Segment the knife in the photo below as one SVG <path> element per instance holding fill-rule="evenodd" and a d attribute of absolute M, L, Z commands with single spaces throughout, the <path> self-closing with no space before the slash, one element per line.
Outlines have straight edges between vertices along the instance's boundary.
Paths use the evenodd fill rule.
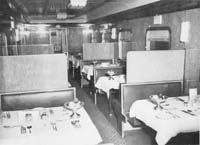
<path fill-rule="evenodd" d="M 197 116 L 196 115 L 188 111 L 184 110 L 181 111 L 188 114 L 189 114 L 193 116 Z"/>
<path fill-rule="evenodd" d="M 176 99 L 180 101 L 181 101 L 186 104 L 187 102 L 182 99 L 177 97 Z"/>

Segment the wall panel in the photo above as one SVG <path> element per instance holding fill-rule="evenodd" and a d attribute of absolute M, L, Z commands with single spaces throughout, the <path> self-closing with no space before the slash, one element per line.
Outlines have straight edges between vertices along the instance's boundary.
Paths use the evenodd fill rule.
<path fill-rule="evenodd" d="M 83 59 L 86 60 L 101 60 L 118 58 L 118 47 L 117 43 L 84 43 L 83 46 Z"/>
<path fill-rule="evenodd" d="M 127 83 L 144 83 L 157 82 L 178 81 L 182 81 L 184 76 L 184 71 L 185 51 L 183 50 L 175 50 L 171 51 L 167 50 L 165 51 L 161 50 L 163 51 L 134 51 L 128 52 L 127 59 Z"/>
<path fill-rule="evenodd" d="M 64 89 L 68 87 L 67 61 L 66 56 L 67 55 L 61 54 L 53 54 L 51 55 L 30 55 L 8 56 L 1 56 L 0 59 L 0 83 L 1 81 L 0 89 L 0 93 L 8 92 L 14 92 L 43 90 L 60 89 Z"/>
<path fill-rule="evenodd" d="M 172 35 L 171 44 L 171 49 L 174 50 L 187 49 L 185 50 L 196 49 L 198 49 L 193 51 L 195 52 L 186 52 L 186 59 L 185 80 L 186 80 L 185 87 L 185 91 L 187 94 L 189 86 L 190 87 L 198 87 L 200 91 L 199 76 L 200 65 L 199 62 L 199 54 L 198 50 L 200 50 L 200 40 L 199 42 L 200 36 L 200 8 L 196 8 L 198 9 L 193 9 L 182 11 L 165 14 L 161 15 L 163 16 L 163 23 L 160 25 L 169 26 L 171 29 L 171 37 Z M 133 39 L 137 44 L 137 49 L 135 50 L 145 50 L 145 35 L 146 29 L 150 26 L 155 26 L 153 23 L 153 17 L 146 17 L 142 18 L 118 22 L 118 27 L 124 29 L 132 29 L 133 35 Z M 181 24 L 181 23 L 185 21 L 190 21 L 189 41 L 184 43 L 180 42 Z"/>

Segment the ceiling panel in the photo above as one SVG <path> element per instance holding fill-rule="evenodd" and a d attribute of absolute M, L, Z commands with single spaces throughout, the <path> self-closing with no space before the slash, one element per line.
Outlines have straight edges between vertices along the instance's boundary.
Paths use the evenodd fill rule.
<path fill-rule="evenodd" d="M 94 8 L 100 5 L 106 1 L 107 0 L 88 0 L 87 5 L 86 7 L 79 9 L 72 9 L 68 8 L 68 3 L 69 5 L 70 0 L 14 0 L 19 6 L 27 9 L 30 16 L 35 15 L 55 15 L 59 12 L 72 12 L 78 15 L 85 13 Z"/>
<path fill-rule="evenodd" d="M 93 23 L 103 23 L 119 21 L 126 19 L 131 19 L 143 17 L 152 16 L 156 14 L 160 14 L 189 9 L 196 8 L 200 8 L 200 0 L 88 0 L 86 7 L 79 9 L 73 9 L 68 7 L 69 1 L 71 0 L 0 0 L 1 4 L 0 5 L 0 20 L 4 19 L 4 17 L 8 17 L 9 15 L 16 16 L 20 18 L 22 13 L 26 20 L 31 20 L 28 22 L 39 23 L 54 23 L 58 22 L 59 23 L 71 23 L 69 22 L 78 23 L 86 23 L 84 22 Z M 61 12 L 67 14 L 67 19 L 57 19 L 57 14 Z M 12 3 L 15 7 L 15 9 L 8 7 L 8 3 Z"/>
<path fill-rule="evenodd" d="M 89 20 L 90 23 L 106 23 L 119 21 L 124 20 L 134 19 L 139 18 L 152 16 L 162 14 L 180 11 L 197 8 L 200 8 L 200 0 L 160 0 L 160 1 L 148 4 L 149 5 L 144 5 L 134 8 L 130 9 L 120 12 L 109 15 L 102 17 L 98 17 L 100 18 L 94 17 L 94 18 Z"/>

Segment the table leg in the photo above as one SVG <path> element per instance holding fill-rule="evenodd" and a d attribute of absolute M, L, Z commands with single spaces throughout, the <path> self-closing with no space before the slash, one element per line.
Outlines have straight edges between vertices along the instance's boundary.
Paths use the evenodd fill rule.
<path fill-rule="evenodd" d="M 72 66 L 72 71 L 73 79 L 75 76 L 75 68 L 73 64 Z"/>
<path fill-rule="evenodd" d="M 110 91 L 108 95 L 108 99 L 109 111 L 109 116 L 112 116 L 113 112 L 112 111 L 111 98 Z"/>
<path fill-rule="evenodd" d="M 97 102 L 97 91 L 98 93 L 97 89 L 95 89 L 94 98 L 94 103 L 96 106 Z"/>

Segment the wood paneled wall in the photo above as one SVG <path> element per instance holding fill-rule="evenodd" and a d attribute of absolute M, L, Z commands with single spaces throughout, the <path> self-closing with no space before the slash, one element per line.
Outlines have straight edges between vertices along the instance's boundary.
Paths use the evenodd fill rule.
<path fill-rule="evenodd" d="M 185 70 L 185 93 L 188 94 L 189 87 L 190 88 L 192 88 L 197 87 L 198 89 L 199 94 L 200 92 L 200 81 L 199 83 L 200 75 L 200 49 L 187 49 L 186 52 Z"/>
<path fill-rule="evenodd" d="M 83 59 L 86 60 L 100 60 L 111 59 L 118 58 L 118 47 L 117 43 L 84 43 L 83 46 Z"/>
<path fill-rule="evenodd" d="M 171 37 L 172 35 L 171 48 L 173 50 L 182 49 L 186 48 L 186 50 L 194 49 L 198 49 L 196 51 L 200 50 L 200 40 L 199 42 L 200 36 L 200 8 L 196 8 L 198 9 L 193 9 L 189 10 L 176 12 L 167 14 L 163 14 L 163 21 L 162 25 L 171 27 Z M 149 26 L 153 26 L 153 17 L 144 17 L 146 18 L 142 18 L 131 20 L 127 20 L 120 22 L 117 24 L 119 28 L 126 29 L 131 29 L 133 33 L 133 41 L 137 43 L 135 50 L 145 50 L 145 36 L 146 30 Z M 198 53 L 194 52 L 187 52 L 186 54 L 186 58 L 185 79 L 187 83 L 186 82 L 185 88 L 185 92 L 188 93 L 188 88 L 193 87 L 198 87 L 200 91 L 199 78 L 199 72 L 200 68 L 199 57 Z M 181 27 L 181 23 L 185 21 L 190 21 L 189 41 L 185 43 L 180 42 Z"/>
<path fill-rule="evenodd" d="M 54 49 L 53 45 L 45 44 L 47 45 L 43 44 L 45 45 L 19 45 L 18 48 L 18 55 L 27 55 L 42 54 L 52 54 L 54 53 Z"/>
<path fill-rule="evenodd" d="M 29 45 L 36 44 L 50 44 L 49 32 L 48 31 L 45 33 L 39 33 L 35 31 L 31 31 L 29 35 L 27 36 L 25 36 L 25 44 Z"/>
<path fill-rule="evenodd" d="M 200 37 L 200 20 L 199 22 L 200 16 L 200 9 L 198 8 L 199 9 L 195 9 L 177 12 L 173 13 L 165 14 L 163 16 L 163 21 L 162 25 L 167 26 L 171 28 L 172 41 L 171 46 L 172 49 L 182 49 L 186 47 L 186 49 L 195 49 L 193 48 L 199 49 L 200 47 L 200 41 L 198 41 Z M 118 27 L 124 29 L 131 29 L 133 33 L 133 40 L 131 41 L 136 41 L 137 43 L 137 50 L 145 50 L 145 37 L 146 29 L 150 26 L 155 26 L 153 23 L 153 17 L 146 17 L 144 18 L 137 19 L 131 20 L 126 20 L 118 23 Z M 185 43 L 184 47 L 184 44 L 180 42 L 181 24 L 184 21 L 190 21 L 191 25 L 189 40 L 189 42 Z"/>
<path fill-rule="evenodd" d="M 127 53 L 127 52 L 135 50 L 136 46 L 137 43 L 135 42 L 130 42 L 120 41 L 118 42 L 119 56 L 117 56 L 121 59 L 126 59 Z"/>
<path fill-rule="evenodd" d="M 68 51 L 71 52 L 80 52 L 82 51 L 83 37 L 83 31 L 81 27 L 68 27 L 67 33 L 69 34 L 67 34 L 68 40 Z"/>

